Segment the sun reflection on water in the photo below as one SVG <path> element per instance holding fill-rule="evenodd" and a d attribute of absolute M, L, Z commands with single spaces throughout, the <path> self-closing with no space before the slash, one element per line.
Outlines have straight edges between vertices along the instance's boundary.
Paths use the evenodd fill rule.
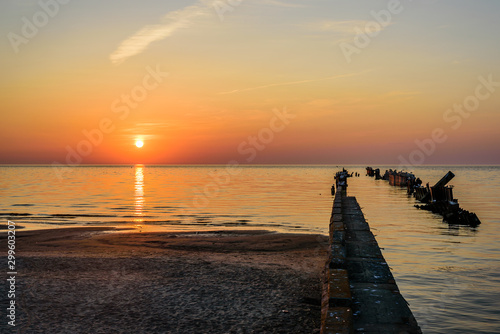
<path fill-rule="evenodd" d="M 134 222 L 138 224 L 143 222 L 143 210 L 145 201 L 144 196 L 144 165 L 135 165 L 135 182 L 134 186 L 135 190 L 134 202 L 135 206 L 135 210 L 134 215 L 135 215 Z M 136 226 L 139 227 L 141 226 Z"/>

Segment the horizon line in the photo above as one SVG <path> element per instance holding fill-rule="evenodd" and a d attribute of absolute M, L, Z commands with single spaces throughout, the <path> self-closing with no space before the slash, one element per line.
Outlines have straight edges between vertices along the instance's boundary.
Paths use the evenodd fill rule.
<path fill-rule="evenodd" d="M 147 166 L 226 166 L 231 165 L 235 167 L 242 166 L 334 166 L 338 167 L 347 166 L 354 166 L 358 167 L 365 166 L 399 166 L 399 164 L 383 163 L 368 164 L 366 163 L 241 163 L 237 164 L 223 163 L 84 163 L 76 165 L 42 163 L 0 163 L 0 167 L 32 166 L 49 167 L 69 167 L 67 168 L 78 167 L 109 166 L 111 167 L 130 166 L 140 166 L 138 165 Z M 500 164 L 482 163 L 469 164 L 465 163 L 454 163 L 450 164 L 440 163 L 435 164 L 426 164 L 411 166 L 413 168 L 424 167 L 457 166 L 483 166 L 500 167 Z"/>

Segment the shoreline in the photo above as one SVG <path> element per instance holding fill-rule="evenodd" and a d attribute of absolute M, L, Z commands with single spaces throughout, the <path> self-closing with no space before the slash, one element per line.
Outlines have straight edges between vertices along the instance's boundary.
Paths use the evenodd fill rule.
<path fill-rule="evenodd" d="M 253 333 L 311 333 L 320 329 L 321 273 L 327 252 L 328 236 L 306 234 L 287 234 L 265 231 L 255 231 L 149 232 L 140 233 L 103 227 L 83 227 L 33 231 L 20 231 L 16 233 L 17 246 L 19 297 L 19 328 L 29 332 L 42 332 L 49 329 L 54 332 L 78 332 L 83 329 L 97 333 L 114 332 L 159 333 Z"/>

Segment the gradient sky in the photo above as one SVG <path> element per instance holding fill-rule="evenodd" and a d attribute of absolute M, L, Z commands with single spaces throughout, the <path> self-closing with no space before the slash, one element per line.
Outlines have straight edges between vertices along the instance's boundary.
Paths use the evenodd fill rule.
<path fill-rule="evenodd" d="M 480 87 L 481 99 L 476 98 L 479 76 L 500 83 L 500 1 L 430 0 L 402 0 L 390 19 L 378 24 L 373 13 L 387 12 L 393 1 L 267 0 L 220 1 L 108 0 L 65 0 L 66 4 L 50 0 L 6 0 L 0 2 L 0 68 L 2 75 L 0 79 L 0 163 L 222 163 L 268 163 L 397 164 L 402 158 L 425 164 L 500 164 L 500 86 Z M 94 137 L 94 144 L 88 142 L 82 131 L 97 129 L 103 121 L 110 131 Z M 274 119 L 276 110 L 295 115 L 286 126 Z M 157 81 L 146 78 L 147 91 L 142 81 L 155 68 L 168 73 Z M 148 94 L 128 106 L 121 99 L 132 92 Z M 466 101 L 472 111 L 461 114 L 449 109 Z M 348 62 L 340 46 L 355 47 L 359 46 Z M 431 141 L 432 132 L 441 128 L 445 140 Z M 373 28 L 367 42 L 362 33 L 368 25 Z M 144 139 L 144 147 L 139 149 L 134 146 L 135 139 Z M 250 136 L 257 136 L 257 144 L 252 144 Z M 271 122 L 279 132 L 269 130 Z M 73 150 L 79 157 L 67 156 Z M 426 143 L 420 149 L 416 141 Z"/>

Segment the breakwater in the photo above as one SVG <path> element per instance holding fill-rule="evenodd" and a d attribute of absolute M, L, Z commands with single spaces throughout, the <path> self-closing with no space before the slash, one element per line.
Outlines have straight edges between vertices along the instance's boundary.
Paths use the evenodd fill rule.
<path fill-rule="evenodd" d="M 330 238 L 329 256 L 325 267 L 322 298 L 321 334 L 342 333 L 422 333 L 406 301 L 402 296 L 386 261 L 355 197 L 347 196 L 347 180 L 349 175 L 345 170 L 336 174 L 336 187 L 329 230 Z"/>

